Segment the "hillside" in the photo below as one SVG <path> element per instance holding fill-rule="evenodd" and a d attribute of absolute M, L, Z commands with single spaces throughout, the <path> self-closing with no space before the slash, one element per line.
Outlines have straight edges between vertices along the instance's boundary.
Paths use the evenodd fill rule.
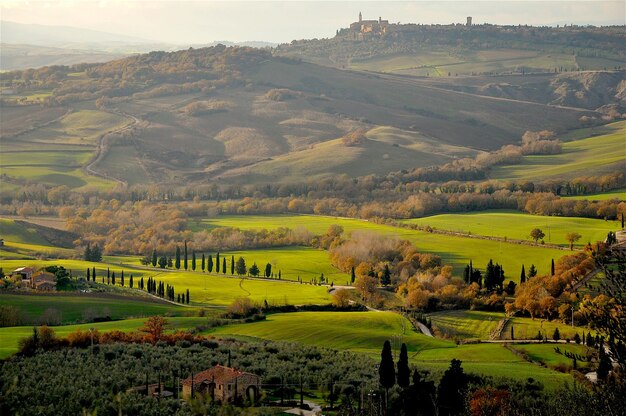
<path fill-rule="evenodd" d="M 611 69 L 625 65 L 626 59 L 623 48 L 624 34 L 622 27 L 561 27 L 503 26 L 486 24 L 469 26 L 461 25 L 394 24 L 383 20 L 380 24 L 370 21 L 352 23 L 349 28 L 340 29 L 334 38 L 296 41 L 278 46 L 277 55 L 294 57 L 319 64 L 345 68 L 410 75 L 437 77 L 455 75 L 492 75 L 497 74 Z"/>
<path fill-rule="evenodd" d="M 31 182 L 82 188 L 90 186 L 111 187 L 117 183 L 134 184 L 227 181 L 237 183 L 256 181 L 284 182 L 340 174 L 357 176 L 430 166 L 517 142 L 526 130 L 553 130 L 562 134 L 600 119 L 600 114 L 586 109 L 559 107 L 541 102 L 494 97 L 433 85 L 411 77 L 346 71 L 273 56 L 269 50 L 219 46 L 168 53 L 154 52 L 100 64 L 50 68 L 7 73 L 2 87 L 12 91 L 3 101 L 8 112 L 0 137 L 4 149 L 10 149 L 11 157 L 2 163 L 2 173 L 13 186 Z M 360 128 L 367 138 L 354 145 L 345 143 L 342 137 Z"/>

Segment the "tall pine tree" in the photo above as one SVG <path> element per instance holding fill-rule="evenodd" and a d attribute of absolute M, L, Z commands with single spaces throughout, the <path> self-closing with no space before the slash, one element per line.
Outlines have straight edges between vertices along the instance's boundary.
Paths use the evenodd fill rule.
<path fill-rule="evenodd" d="M 188 253 L 187 242 L 185 239 L 184 244 L 184 270 L 188 270 Z"/>
<path fill-rule="evenodd" d="M 408 355 L 407 348 L 405 343 L 402 343 L 401 349 L 398 362 L 397 363 L 397 382 L 400 387 L 405 388 L 409 386 L 410 382 L 410 371 L 408 359 Z"/>
<path fill-rule="evenodd" d="M 176 246 L 175 263 L 175 267 L 178 271 L 180 269 L 181 263 L 181 251 L 179 246 Z"/>
<path fill-rule="evenodd" d="M 379 382 L 381 387 L 385 389 L 385 406 L 386 406 L 388 390 L 394 386 L 396 377 L 395 372 L 395 366 L 394 364 L 391 346 L 389 340 L 386 340 L 384 344 L 383 348 L 381 352 L 381 361 L 379 367 Z"/>
<path fill-rule="evenodd" d="M 520 277 L 520 283 L 525 283 L 526 279 L 525 267 L 523 264 L 522 267 Z"/>

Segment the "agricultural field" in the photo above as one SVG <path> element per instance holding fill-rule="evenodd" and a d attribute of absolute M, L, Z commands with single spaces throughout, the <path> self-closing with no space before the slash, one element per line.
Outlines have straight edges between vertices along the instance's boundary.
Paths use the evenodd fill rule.
<path fill-rule="evenodd" d="M 380 56 L 369 59 L 352 61 L 349 66 L 352 69 L 391 73 L 416 76 L 445 77 L 452 75 L 469 75 L 485 73 L 496 73 L 519 72 L 524 68 L 526 72 L 537 71 L 552 72 L 556 66 L 571 69 L 576 69 L 580 66 L 574 55 L 554 52 L 507 49 L 495 49 L 491 50 L 482 50 L 465 53 L 426 50 L 409 53 L 387 56 Z M 605 61 L 585 60 L 585 69 L 602 69 L 605 65 Z"/>
<path fill-rule="evenodd" d="M 595 219 L 571 217 L 539 216 L 510 211 L 485 211 L 455 214 L 444 214 L 404 221 L 408 223 L 429 226 L 435 229 L 492 237 L 507 238 L 533 241 L 528 235 L 533 228 L 541 228 L 546 235 L 544 241 L 550 244 L 557 244 L 566 247 L 570 245 L 565 238 L 566 233 L 576 231 L 583 237 L 575 243 L 575 247 L 585 246 L 589 242 L 603 241 L 609 231 L 615 231 L 621 228 L 621 223 L 617 221 L 607 221 Z"/>
<path fill-rule="evenodd" d="M 131 319 L 98 323 L 93 323 L 59 326 L 53 328 L 57 336 L 64 336 L 77 330 L 87 331 L 92 328 L 102 332 L 112 331 L 114 330 L 126 332 L 134 331 L 144 326 L 145 318 L 138 318 L 136 319 Z M 17 327 L 12 327 L 0 328 L 0 359 L 4 359 L 17 351 L 19 340 L 32 335 L 33 330 L 33 326 L 21 326 Z M 172 331 L 179 330 L 188 330 L 207 323 L 207 317 L 169 317 L 168 320 L 168 330 Z"/>
<path fill-rule="evenodd" d="M 2 139 L 3 153 L 0 165 L 0 173 L 19 180 L 27 180 L 53 186 L 65 185 L 74 189 L 89 185 L 101 188 L 112 187 L 112 182 L 85 173 L 82 168 L 93 157 L 100 136 L 124 126 L 128 122 L 124 117 L 82 106 L 75 108 L 55 120 L 51 120 L 40 126 L 35 126 L 19 135 Z"/>
<path fill-rule="evenodd" d="M 406 343 L 408 351 L 413 354 L 425 349 L 438 348 L 450 348 L 455 347 L 453 343 L 429 337 L 415 331 L 407 319 L 395 313 L 386 312 L 302 312 L 269 315 L 266 320 L 247 324 L 235 324 L 210 330 L 210 334 L 217 336 L 222 335 L 242 336 L 268 340 L 296 342 L 323 347 L 360 352 L 373 356 L 378 356 L 385 340 L 392 340 L 392 347 L 398 350 L 402 342 Z"/>
<path fill-rule="evenodd" d="M 577 200 L 583 200 L 598 201 L 611 200 L 616 199 L 622 201 L 626 201 L 626 189 L 621 189 L 602 193 L 585 195 L 577 196 L 567 196 L 563 198 Z"/>
<path fill-rule="evenodd" d="M 74 276 L 85 276 L 87 268 L 96 267 L 97 282 L 101 281 L 102 277 L 106 275 L 108 269 L 116 274 L 118 281 L 123 270 L 125 274 L 125 286 L 129 285 L 130 274 L 134 275 L 135 287 L 138 279 L 151 277 L 157 280 L 174 286 L 177 292 L 189 289 L 192 306 L 202 306 L 223 307 L 231 304 L 233 300 L 239 297 L 249 297 L 255 302 L 262 303 L 266 300 L 271 305 L 329 304 L 331 299 L 326 287 L 304 284 L 283 280 L 270 280 L 219 275 L 206 273 L 141 267 L 134 257 L 131 262 L 122 264 L 116 263 L 94 263 L 81 260 L 8 260 L 2 261 L 2 267 L 9 271 L 18 267 L 27 266 L 44 267 L 50 265 L 61 265 L 72 272 Z"/>
<path fill-rule="evenodd" d="M 145 295 L 137 297 L 110 294 L 57 292 L 50 294 L 0 294 L 1 305 L 16 307 L 20 312 L 21 319 L 26 322 L 31 321 L 35 322 L 48 310 L 53 310 L 55 317 L 59 319 L 59 324 L 67 325 L 88 319 L 89 315 L 96 317 L 108 317 L 113 320 L 127 319 L 134 317 L 144 317 L 153 315 L 182 316 L 197 312 L 195 308 L 174 305 L 161 301 L 153 299 Z"/>
<path fill-rule="evenodd" d="M 524 354 L 531 360 L 536 362 L 540 362 L 551 368 L 558 367 L 572 368 L 573 364 L 573 360 L 563 355 L 566 351 L 573 354 L 577 354 L 586 358 L 588 352 L 592 352 L 595 356 L 595 351 L 585 346 L 572 343 L 570 344 L 510 344 L 509 348 L 513 350 L 518 351 Z M 590 363 L 578 360 L 577 367 L 583 369 L 590 367 Z M 557 347 L 561 352 L 560 354 L 555 351 Z"/>
<path fill-rule="evenodd" d="M 447 264 L 454 266 L 455 274 L 460 276 L 464 267 L 472 260 L 475 267 L 482 268 L 490 259 L 504 266 L 506 277 L 517 282 L 522 264 L 528 267 L 534 263 L 539 274 L 548 272 L 551 260 L 559 258 L 568 253 L 563 250 L 538 246 L 524 245 L 481 239 L 451 236 L 378 224 L 363 220 L 309 215 L 288 215 L 266 216 L 253 215 L 251 216 L 220 216 L 198 221 L 191 226 L 192 230 L 225 226 L 243 229 L 272 229 L 280 227 L 296 228 L 303 227 L 315 234 L 322 234 L 333 224 L 341 225 L 347 233 L 357 231 L 369 231 L 408 240 L 414 243 L 421 252 L 436 254 L 441 256 Z"/>
<path fill-rule="evenodd" d="M 451 359 L 455 358 L 461 360 L 466 371 L 497 377 L 509 377 L 524 381 L 531 377 L 545 384 L 547 388 L 556 388 L 564 382 L 573 380 L 570 375 L 558 373 L 526 361 L 500 345 L 488 344 L 477 344 L 457 346 L 451 342 L 427 337 L 415 332 L 409 323 L 398 315 L 390 312 L 302 312 L 287 314 L 277 314 L 268 316 L 267 320 L 253 323 L 231 325 L 210 330 L 210 335 L 236 337 L 250 341 L 262 339 L 276 341 L 290 341 L 336 349 L 363 353 L 378 358 L 383 340 L 390 339 L 396 358 L 401 342 L 406 343 L 411 363 L 421 369 L 428 369 L 438 374 L 448 367 Z"/>
<path fill-rule="evenodd" d="M 491 174 L 492 179 L 507 180 L 532 180 L 536 178 L 571 178 L 583 176 L 599 175 L 626 170 L 626 154 L 624 150 L 624 136 L 626 132 L 626 120 L 605 126 L 610 132 L 597 136 L 580 139 L 564 143 L 562 153 L 555 155 L 540 155 L 524 156 L 520 164 L 495 167 Z"/>
<path fill-rule="evenodd" d="M 432 320 L 433 327 L 440 332 L 442 336 L 447 336 L 451 338 L 463 339 L 478 338 L 484 340 L 489 339 L 491 332 L 495 330 L 499 321 L 507 317 L 503 312 L 492 312 L 457 310 L 432 313 L 427 316 Z M 559 329 L 561 339 L 573 338 L 577 332 L 582 338 L 582 332 L 595 334 L 595 331 L 582 327 L 576 327 L 557 321 L 548 321 L 541 319 L 534 319 L 522 317 L 509 317 L 500 339 L 506 340 L 511 338 L 511 328 L 512 326 L 515 340 L 534 339 L 540 330 L 548 339 L 552 339 L 555 329 Z"/>
<path fill-rule="evenodd" d="M 489 339 L 492 332 L 496 330 L 499 321 L 505 318 L 504 313 L 479 311 L 460 310 L 434 313 L 428 315 L 437 336 L 453 339 L 478 339 L 485 340 Z"/>

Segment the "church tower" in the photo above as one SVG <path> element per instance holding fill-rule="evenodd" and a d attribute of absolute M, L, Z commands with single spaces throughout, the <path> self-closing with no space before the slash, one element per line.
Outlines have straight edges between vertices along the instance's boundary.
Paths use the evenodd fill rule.
<path fill-rule="evenodd" d="M 360 11 L 359 14 L 359 22 L 362 22 L 362 15 Z"/>

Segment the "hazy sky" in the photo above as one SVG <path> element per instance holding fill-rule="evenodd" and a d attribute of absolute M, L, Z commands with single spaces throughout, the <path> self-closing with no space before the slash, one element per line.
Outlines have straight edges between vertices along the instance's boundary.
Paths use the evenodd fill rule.
<path fill-rule="evenodd" d="M 334 36 L 336 29 L 347 26 L 356 19 L 360 10 L 365 20 L 381 17 L 391 22 L 414 23 L 441 23 L 464 22 L 466 16 L 472 16 L 475 23 L 551 25 L 561 24 L 626 24 L 626 1 L 478 1 L 414 1 L 408 2 L 386 1 L 241 1 L 110 0 L 0 0 L 0 15 L 3 20 L 25 23 L 72 26 L 122 34 L 170 43 L 203 43 L 218 40 L 244 41 L 255 40 L 282 42 L 298 39 Z"/>

